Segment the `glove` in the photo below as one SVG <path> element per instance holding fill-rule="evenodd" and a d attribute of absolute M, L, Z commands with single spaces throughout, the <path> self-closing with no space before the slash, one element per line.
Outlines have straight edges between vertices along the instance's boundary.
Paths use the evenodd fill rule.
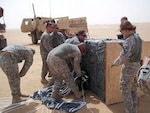
<path fill-rule="evenodd" d="M 81 71 L 82 79 L 84 82 L 88 80 L 88 77 L 86 72 L 85 71 Z"/>
<path fill-rule="evenodd" d="M 83 76 L 87 74 L 86 73 L 85 71 L 81 71 L 81 75 Z"/>

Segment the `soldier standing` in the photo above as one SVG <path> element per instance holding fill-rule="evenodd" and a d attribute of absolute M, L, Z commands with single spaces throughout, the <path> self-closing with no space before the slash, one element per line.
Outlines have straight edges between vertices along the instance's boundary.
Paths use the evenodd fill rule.
<path fill-rule="evenodd" d="M 52 41 L 52 47 L 54 48 L 63 43 L 64 43 L 65 39 L 65 37 L 62 33 L 58 31 L 59 29 L 58 25 L 56 24 L 54 24 L 54 28 L 52 34 L 51 32 L 50 37 Z"/>
<path fill-rule="evenodd" d="M 25 75 L 29 69 L 33 62 L 33 56 L 35 52 L 36 51 L 30 48 L 28 48 L 22 45 L 11 45 L 13 46 L 8 46 L 1 50 L 0 55 L 0 66 L 3 71 L 7 76 L 11 91 L 12 97 L 12 103 L 16 103 L 18 102 L 25 101 L 27 100 L 20 97 L 29 97 L 29 95 L 25 95 L 21 93 L 20 88 L 20 77 L 26 76 Z M 25 60 L 24 64 L 21 70 L 20 69 L 20 73 L 19 70 L 18 63 L 22 62 L 22 60 Z"/>
<path fill-rule="evenodd" d="M 127 17 L 123 17 L 120 19 L 121 23 L 121 24 L 125 22 L 126 21 L 128 21 L 128 18 Z M 136 27 L 137 26 L 133 25 L 133 30 L 136 34 Z"/>
<path fill-rule="evenodd" d="M 118 56 L 114 62 L 111 67 L 115 66 L 122 65 L 122 71 L 120 79 L 120 88 L 124 99 L 125 109 L 126 113 L 137 113 L 138 100 L 135 83 L 134 79 L 135 79 L 137 72 L 140 66 L 141 55 L 142 47 L 142 41 L 140 37 L 135 33 L 134 32 L 134 26 L 128 21 L 124 21 L 120 26 L 120 32 L 124 35 L 125 39 L 124 43 L 123 44 L 122 49 L 119 56 Z"/>
<path fill-rule="evenodd" d="M 52 48 L 54 48 L 65 42 L 65 37 L 60 31 L 59 33 L 59 28 L 57 24 L 54 24 L 54 28 L 52 33 L 50 33 L 51 45 Z M 49 77 L 51 77 L 50 81 L 49 79 L 49 84 L 50 86 L 54 84 L 54 80 L 52 76 L 52 74 L 49 70 Z M 50 68 L 50 67 L 49 66 L 49 68 Z"/>
<path fill-rule="evenodd" d="M 73 66 L 74 70 L 79 78 L 81 75 L 81 70 L 80 65 L 81 57 L 81 53 L 85 52 L 85 44 L 83 44 L 83 43 L 77 46 L 72 44 L 67 43 L 63 43 L 65 44 L 62 44 L 50 51 L 47 57 L 47 62 L 49 69 L 49 70 L 52 74 L 53 79 L 55 80 L 54 85 L 54 90 L 51 97 L 56 99 L 60 99 L 62 97 L 59 94 L 59 90 L 61 87 L 63 83 L 63 79 L 64 80 L 67 86 L 71 89 L 73 90 L 71 91 L 75 94 L 76 98 L 80 98 L 82 96 L 82 92 L 80 92 L 78 87 L 75 82 L 73 76 L 72 77 L 70 69 L 68 65 L 69 61 L 71 61 L 73 62 Z"/>
<path fill-rule="evenodd" d="M 41 38 L 40 47 L 40 52 L 42 60 L 42 67 L 41 78 L 41 82 L 44 83 L 48 83 L 48 82 L 45 78 L 48 72 L 48 69 L 46 61 L 47 56 L 50 50 L 52 50 L 53 47 L 52 47 L 50 35 L 48 35 L 52 32 L 53 32 L 54 25 L 51 23 L 47 23 L 46 26 L 46 31 L 42 34 Z"/>

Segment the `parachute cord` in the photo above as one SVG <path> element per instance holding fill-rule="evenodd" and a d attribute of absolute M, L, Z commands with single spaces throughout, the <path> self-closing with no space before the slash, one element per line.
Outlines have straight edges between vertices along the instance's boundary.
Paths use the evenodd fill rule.
<path fill-rule="evenodd" d="M 85 99 L 84 91 L 83 84 L 85 81 L 82 81 L 81 83 L 81 87 L 83 98 L 83 102 L 86 102 Z"/>
<path fill-rule="evenodd" d="M 81 87 L 83 96 L 83 102 L 86 102 L 84 92 L 83 83 L 86 81 L 82 81 L 81 83 Z M 88 110 L 92 113 L 94 113 L 91 109 L 87 107 Z"/>

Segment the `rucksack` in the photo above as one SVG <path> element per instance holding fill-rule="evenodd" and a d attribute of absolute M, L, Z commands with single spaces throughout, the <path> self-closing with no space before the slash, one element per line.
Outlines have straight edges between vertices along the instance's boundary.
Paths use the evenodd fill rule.
<path fill-rule="evenodd" d="M 145 94 L 150 94 L 150 58 L 149 57 L 145 57 L 143 64 L 138 71 L 137 76 L 137 83 L 140 88 L 143 92 Z"/>

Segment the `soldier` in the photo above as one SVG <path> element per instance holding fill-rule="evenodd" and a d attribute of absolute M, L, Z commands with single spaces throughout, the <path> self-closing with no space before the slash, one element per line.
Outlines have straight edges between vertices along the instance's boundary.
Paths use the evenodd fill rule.
<path fill-rule="evenodd" d="M 122 70 L 120 82 L 120 88 L 124 99 L 125 109 L 126 113 L 137 113 L 138 99 L 136 90 L 135 81 L 134 81 L 138 70 L 140 66 L 141 55 L 142 47 L 142 41 L 140 37 L 135 33 L 134 32 L 134 26 L 128 21 L 126 21 L 122 23 L 120 27 L 120 32 L 124 35 L 125 39 L 124 43 L 123 44 L 122 49 L 119 56 L 118 56 L 114 62 L 111 67 L 115 66 L 122 65 Z"/>
<path fill-rule="evenodd" d="M 87 38 L 87 35 L 85 31 L 84 30 L 80 30 L 79 32 L 78 30 L 78 34 L 77 32 L 75 36 L 71 38 L 66 40 L 65 43 L 69 43 L 72 44 L 77 45 L 84 42 L 85 38 Z M 73 62 L 70 61 L 70 64 L 68 64 L 70 68 L 71 71 L 73 72 L 74 71 L 72 66 Z M 82 63 L 81 62 L 81 64 L 82 64 Z"/>
<path fill-rule="evenodd" d="M 126 21 L 128 21 L 128 18 L 127 17 L 123 17 L 120 19 L 121 23 L 121 24 L 125 22 Z M 133 30 L 136 34 L 136 27 L 137 26 L 133 25 Z"/>
<path fill-rule="evenodd" d="M 48 68 L 46 63 L 46 59 L 48 54 L 51 49 L 52 51 L 52 47 L 53 48 L 51 43 L 51 39 L 49 35 L 52 31 L 53 32 L 54 25 L 51 23 L 47 23 L 46 26 L 46 31 L 42 34 L 41 38 L 40 47 L 40 52 L 42 60 L 42 65 L 41 78 L 41 82 L 44 83 L 48 83 L 48 82 L 45 77 L 46 77 L 46 76 L 48 72 Z"/>
<path fill-rule="evenodd" d="M 70 38 L 65 41 L 67 43 L 75 44 L 76 45 L 82 43 L 80 42 L 84 42 L 85 38 L 87 38 L 87 35 L 85 31 L 84 30 L 80 30 L 74 37 Z"/>
<path fill-rule="evenodd" d="M 52 41 L 52 47 L 54 48 L 63 43 L 64 43 L 65 39 L 64 35 L 60 32 L 59 31 L 58 32 L 59 28 L 57 24 L 54 24 L 54 28 L 52 34 L 51 32 L 50 37 Z"/>
<path fill-rule="evenodd" d="M 65 37 L 60 31 L 59 33 L 59 28 L 57 24 L 54 24 L 54 28 L 52 33 L 50 33 L 51 45 L 52 49 L 63 43 L 64 43 L 65 39 Z M 54 81 L 54 80 L 51 74 L 53 73 L 50 73 L 50 70 L 49 73 L 49 77 L 51 77 L 51 79 L 49 79 L 49 85 L 53 85 Z M 50 67 L 49 66 L 49 68 L 50 68 Z"/>
<path fill-rule="evenodd" d="M 76 98 L 80 98 L 82 96 L 82 92 L 79 91 L 79 87 L 76 84 L 74 80 L 73 76 L 71 76 L 71 72 L 69 67 L 68 64 L 71 60 L 73 63 L 74 71 L 76 72 L 77 76 L 81 77 L 81 70 L 80 65 L 81 57 L 81 53 L 84 53 L 86 48 L 85 44 L 81 43 L 81 44 L 77 46 L 72 44 L 66 43 L 64 43 L 55 48 L 51 51 L 49 53 L 47 58 L 47 62 L 50 72 L 51 72 L 54 79 L 55 80 L 54 85 L 54 90 L 51 96 L 51 97 L 56 99 L 60 99 L 62 97 L 59 94 L 59 90 L 62 85 L 63 81 L 64 80 L 67 86 L 71 89 L 73 90 L 71 91 L 75 94 Z"/>
<path fill-rule="evenodd" d="M 33 60 L 33 56 L 35 52 L 36 51 L 30 48 L 28 48 L 22 45 L 11 45 L 13 46 L 8 46 L 1 50 L 0 55 L 0 66 L 3 71 L 7 76 L 11 91 L 12 97 L 12 103 L 18 103 L 16 102 L 26 101 L 26 99 L 21 98 L 24 97 L 29 97 L 29 95 L 25 95 L 21 93 L 20 88 L 20 77 L 26 76 L 25 75 L 29 69 L 32 64 Z M 19 73 L 19 70 L 18 63 L 22 62 L 22 60 L 26 60 L 24 62 L 23 68 L 22 68 Z"/>

